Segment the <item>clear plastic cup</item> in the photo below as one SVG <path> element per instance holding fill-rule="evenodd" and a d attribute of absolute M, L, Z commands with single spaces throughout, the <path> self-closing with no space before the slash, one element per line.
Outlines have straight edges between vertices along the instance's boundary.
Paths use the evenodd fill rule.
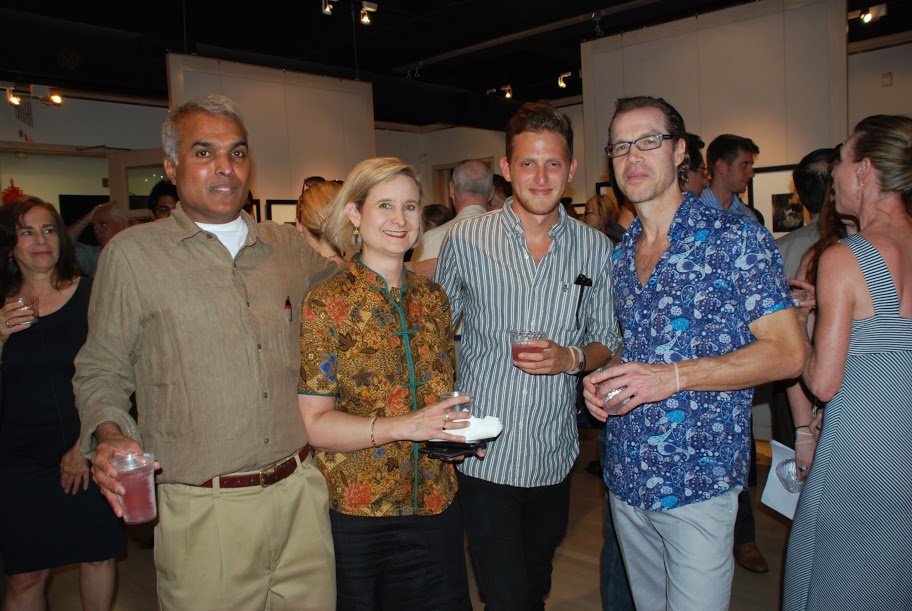
<path fill-rule="evenodd" d="M 455 390 L 451 392 L 438 394 L 441 401 L 455 397 L 462 397 L 464 396 L 469 398 L 468 403 L 460 404 L 451 409 L 451 411 L 469 411 L 472 400 L 472 396 L 469 392 Z"/>
<path fill-rule="evenodd" d="M 15 324 L 30 326 L 37 324 L 39 315 L 39 298 L 36 296 L 26 296 L 7 300 L 7 303 L 15 302 L 21 304 L 20 310 L 26 309 L 31 311 L 33 315 L 33 319 L 24 322 L 16 323 Z"/>
<path fill-rule="evenodd" d="M 804 481 L 797 478 L 797 467 L 795 459 L 792 458 L 781 461 L 776 467 L 775 471 L 778 477 L 787 491 L 793 493 L 798 493 L 802 488 Z"/>
<path fill-rule="evenodd" d="M 510 336 L 512 360 L 519 360 L 518 353 L 542 353 L 544 348 L 540 347 L 535 347 L 527 345 L 532 341 L 547 339 L 546 334 L 540 331 L 510 330 Z"/>
<path fill-rule="evenodd" d="M 154 475 L 154 456 L 150 453 L 130 454 L 116 457 L 111 459 L 111 464 L 117 472 L 117 481 L 125 488 L 125 493 L 120 498 L 125 510 L 123 518 L 126 524 L 139 524 L 153 520 L 157 515 L 157 508 L 155 498 Z"/>

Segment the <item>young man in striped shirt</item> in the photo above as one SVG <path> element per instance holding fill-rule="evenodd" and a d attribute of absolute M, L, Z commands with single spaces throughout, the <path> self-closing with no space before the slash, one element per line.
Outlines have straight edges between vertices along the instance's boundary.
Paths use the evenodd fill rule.
<path fill-rule="evenodd" d="M 506 155 L 501 161 L 502 174 L 512 183 L 513 195 L 500 210 L 454 224 L 440 253 L 436 278 L 449 295 L 454 321 L 463 316 L 462 351 L 456 387 L 473 395 L 472 413 L 479 417 L 493 415 L 503 420 L 504 432 L 488 445 L 485 459 L 468 458 L 459 468 L 460 499 L 476 574 L 488 609 L 542 609 L 544 596 L 549 592 L 554 550 L 566 530 L 569 510 L 570 471 L 578 452 L 575 406 L 577 373 L 605 365 L 619 341 L 612 300 L 611 262 L 612 244 L 605 235 L 568 217 L 559 202 L 578 165 L 572 157 L 572 130 L 569 119 L 548 104 L 525 104 L 507 124 Z M 541 330 L 547 339 L 529 342 L 529 350 L 511 358 L 510 330 Z"/>

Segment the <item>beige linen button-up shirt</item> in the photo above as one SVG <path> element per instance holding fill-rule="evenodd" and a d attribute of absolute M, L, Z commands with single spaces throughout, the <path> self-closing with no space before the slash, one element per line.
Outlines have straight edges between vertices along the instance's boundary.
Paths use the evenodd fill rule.
<path fill-rule="evenodd" d="M 308 290 L 336 270 L 305 244 L 293 227 L 269 222 L 257 225 L 243 212 L 249 235 L 234 260 L 216 236 L 196 225 L 178 205 L 171 217 L 125 230 L 108 244 L 100 259 L 90 306 L 88 339 L 76 359 L 75 393 L 82 424 L 81 448 L 86 454 L 94 450 L 94 429 L 106 420 L 118 424 L 124 433 L 155 454 L 162 467 L 158 483 L 200 484 L 220 474 L 258 470 L 290 455 L 308 442 L 297 404 L 301 305 Z M 129 416 L 130 396 L 135 390 L 139 424 Z"/>

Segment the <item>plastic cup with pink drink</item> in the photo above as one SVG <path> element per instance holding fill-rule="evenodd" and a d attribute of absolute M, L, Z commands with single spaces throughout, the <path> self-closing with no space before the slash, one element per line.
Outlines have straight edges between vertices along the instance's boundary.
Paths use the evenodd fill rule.
<path fill-rule="evenodd" d="M 124 520 L 126 524 L 139 524 L 153 520 L 157 515 L 157 508 L 155 498 L 154 473 L 154 456 L 150 453 L 142 454 L 129 454 L 112 458 L 110 462 L 117 473 L 116 480 L 126 489 L 120 499 L 124 507 Z"/>
<path fill-rule="evenodd" d="M 514 330 L 510 330 L 511 354 L 514 361 L 519 359 L 519 353 L 542 353 L 544 349 L 543 347 L 528 345 L 532 341 L 548 339 L 543 331 Z"/>

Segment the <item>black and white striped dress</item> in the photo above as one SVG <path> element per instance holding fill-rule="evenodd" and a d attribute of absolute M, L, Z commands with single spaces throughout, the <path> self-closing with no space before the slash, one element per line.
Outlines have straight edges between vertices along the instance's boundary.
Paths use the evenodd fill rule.
<path fill-rule="evenodd" d="M 874 305 L 875 316 L 853 322 L 843 385 L 835 397 L 827 404 L 823 428 L 811 470 L 801 496 L 788 545 L 783 604 L 783 610 L 912 610 L 912 320 L 900 317 L 897 293 L 890 272 L 877 250 L 860 235 L 844 238 L 859 262 Z"/>

